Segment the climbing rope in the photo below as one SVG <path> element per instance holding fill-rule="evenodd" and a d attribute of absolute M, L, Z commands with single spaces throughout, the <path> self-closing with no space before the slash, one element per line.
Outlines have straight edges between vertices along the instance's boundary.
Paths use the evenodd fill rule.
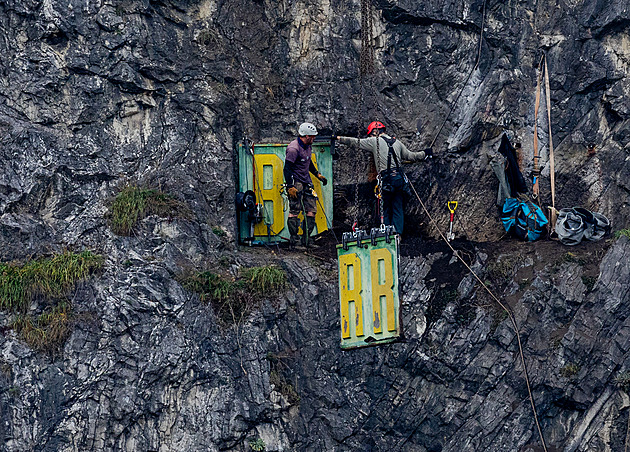
<path fill-rule="evenodd" d="M 531 387 L 518 327 L 515 316 L 507 305 L 502 302 L 488 287 L 448 241 L 429 212 L 412 183 L 410 183 L 412 190 L 427 216 L 438 231 L 441 237 L 457 258 L 497 303 L 507 314 L 516 335 L 520 358 L 535 422 L 544 452 L 548 452 L 539 421 Z M 374 73 L 373 22 L 373 9 L 370 0 L 361 0 L 361 36 L 362 40 L 360 70 L 360 104 L 361 118 L 365 118 L 365 93 L 367 88 L 366 83 L 367 76 Z M 443 122 L 431 143 L 429 147 L 433 147 L 473 74 L 479 67 L 482 50 L 483 32 L 485 24 L 486 0 L 483 3 L 482 20 L 477 55 L 474 67 L 468 75 Z M 355 188 L 355 213 L 353 230 L 358 220 L 358 179 Z M 361 152 L 357 148 L 357 155 Z M 370 83 L 374 82 L 370 78 Z"/>
<path fill-rule="evenodd" d="M 455 257 L 457 257 L 472 275 L 507 314 L 512 324 L 516 336 L 526 384 L 535 422 L 544 452 L 548 452 L 539 422 L 528 373 L 521 341 L 517 322 L 512 312 L 488 287 L 466 262 L 449 242 L 440 229 L 437 223 L 431 215 L 424 203 L 418 194 L 412 182 L 408 183 L 427 216 L 438 232 L 442 239 L 453 252 Z"/>
<path fill-rule="evenodd" d="M 334 231 L 326 213 L 326 211 L 319 197 L 316 198 L 320 206 L 322 212 L 325 218 L 327 226 L 329 231 L 331 231 L 335 239 L 337 245 L 339 243 L 338 239 Z"/>
<path fill-rule="evenodd" d="M 508 306 L 501 302 L 474 271 L 465 261 L 446 238 L 415 189 L 414 185 L 410 181 L 410 186 L 427 216 L 438 232 L 442 239 L 467 269 L 488 293 L 491 297 L 507 314 L 510 320 L 516 336 L 524 375 L 530 401 L 535 422 L 542 445 L 544 451 L 547 452 L 546 444 L 544 438 L 540 425 L 534 400 L 528 373 L 516 318 Z M 478 69 L 481 55 L 485 20 L 486 0 L 484 0 L 483 7 L 482 20 L 477 57 L 474 67 L 470 72 L 465 82 L 452 105 L 448 114 L 430 145 L 432 147 L 457 103 L 464 89 L 474 72 Z"/>

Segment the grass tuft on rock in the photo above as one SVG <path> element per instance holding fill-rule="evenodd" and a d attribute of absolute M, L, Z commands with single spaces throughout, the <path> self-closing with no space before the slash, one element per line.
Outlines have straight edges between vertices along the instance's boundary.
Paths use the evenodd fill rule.
<path fill-rule="evenodd" d="M 121 190 L 112 202 L 110 208 L 110 226 L 113 232 L 118 235 L 127 236 L 131 235 L 133 229 L 137 222 L 151 215 L 156 215 L 165 218 L 190 218 L 192 215 L 188 206 L 183 202 L 170 195 L 155 189 L 142 188 L 135 186 L 127 186 Z"/>
<path fill-rule="evenodd" d="M 264 452 L 266 450 L 266 446 L 265 441 L 260 438 L 256 438 L 258 439 L 252 440 L 249 443 L 251 450 L 256 451 L 260 451 Z"/>
<path fill-rule="evenodd" d="M 578 373 L 579 372 L 581 367 L 578 364 L 574 363 L 568 363 L 560 369 L 560 374 L 564 377 L 570 379 L 574 378 Z"/>
<path fill-rule="evenodd" d="M 581 278 L 583 283 L 586 288 L 587 292 L 588 292 L 592 291 L 598 279 L 597 277 L 591 276 L 582 276 Z"/>
<path fill-rule="evenodd" d="M 626 393 L 630 393 L 630 371 L 623 371 L 618 374 L 615 378 L 615 383 L 618 388 L 626 392 Z"/>
<path fill-rule="evenodd" d="M 275 295 L 287 287 L 287 277 L 285 272 L 281 269 L 273 265 L 269 265 L 267 266 L 254 267 L 244 270 L 242 273 L 243 278 L 245 278 L 248 288 L 258 294 Z"/>
<path fill-rule="evenodd" d="M 614 237 L 617 239 L 621 237 L 622 236 L 624 236 L 630 239 L 630 228 L 625 228 L 627 229 L 622 229 L 615 232 Z"/>
<path fill-rule="evenodd" d="M 32 299 L 37 296 L 42 296 L 48 299 L 58 299 L 64 297 L 75 286 L 78 281 L 85 279 L 92 273 L 102 267 L 103 260 L 101 256 L 96 255 L 89 251 L 78 253 L 66 252 L 29 261 L 23 264 L 0 262 L 0 308 L 15 311 L 26 312 Z"/>
<path fill-rule="evenodd" d="M 267 266 L 255 267 L 242 270 L 237 278 L 231 278 L 225 277 L 211 271 L 206 271 L 182 276 L 177 280 L 188 290 L 197 293 L 202 301 L 211 304 L 221 323 L 225 326 L 232 324 L 237 324 L 254 309 L 260 305 L 260 301 L 264 298 L 274 298 L 288 286 L 286 273 L 281 269 L 272 265 Z"/>
<path fill-rule="evenodd" d="M 212 229 L 213 234 L 220 238 L 223 238 L 227 236 L 227 232 L 224 229 L 219 226 L 213 226 Z"/>
<path fill-rule="evenodd" d="M 488 265 L 487 273 L 493 283 L 499 286 L 503 286 L 509 283 L 512 279 L 514 272 L 514 268 L 516 264 L 515 260 L 511 258 L 505 258 L 493 262 Z"/>

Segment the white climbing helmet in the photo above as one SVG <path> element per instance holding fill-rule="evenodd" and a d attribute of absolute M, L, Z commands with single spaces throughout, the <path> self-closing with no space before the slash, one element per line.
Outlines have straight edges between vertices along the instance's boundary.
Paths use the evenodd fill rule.
<path fill-rule="evenodd" d="M 313 124 L 304 122 L 300 125 L 298 131 L 299 136 L 303 137 L 304 136 L 316 136 L 318 133 L 316 128 Z"/>

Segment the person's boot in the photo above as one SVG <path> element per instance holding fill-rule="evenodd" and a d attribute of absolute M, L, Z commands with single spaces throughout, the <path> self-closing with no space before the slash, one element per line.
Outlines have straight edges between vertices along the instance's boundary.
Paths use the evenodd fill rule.
<path fill-rule="evenodd" d="M 313 231 L 315 227 L 316 222 L 314 217 L 307 217 L 302 223 L 302 228 L 303 232 L 302 239 L 302 245 L 305 247 L 315 248 L 316 247 L 313 242 L 310 236 Z"/>
<path fill-rule="evenodd" d="M 289 249 L 294 249 L 298 242 L 299 237 L 298 232 L 300 224 L 300 221 L 298 217 L 289 217 L 287 221 L 288 228 L 290 236 L 289 243 Z"/>

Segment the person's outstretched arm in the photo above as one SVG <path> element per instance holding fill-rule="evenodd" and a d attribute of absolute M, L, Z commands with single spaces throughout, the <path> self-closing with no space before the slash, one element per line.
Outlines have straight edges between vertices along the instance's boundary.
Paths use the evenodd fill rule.
<path fill-rule="evenodd" d="M 373 152 L 376 146 L 376 137 L 370 137 L 362 139 L 355 138 L 351 137 L 337 136 L 337 140 L 341 143 L 349 146 L 358 147 L 362 150 Z"/>
<path fill-rule="evenodd" d="M 402 160 L 415 161 L 419 161 L 424 160 L 432 156 L 432 152 L 430 148 L 422 151 L 417 152 L 413 152 L 409 151 L 407 147 L 401 141 L 397 140 L 401 146 L 401 156 Z"/>

